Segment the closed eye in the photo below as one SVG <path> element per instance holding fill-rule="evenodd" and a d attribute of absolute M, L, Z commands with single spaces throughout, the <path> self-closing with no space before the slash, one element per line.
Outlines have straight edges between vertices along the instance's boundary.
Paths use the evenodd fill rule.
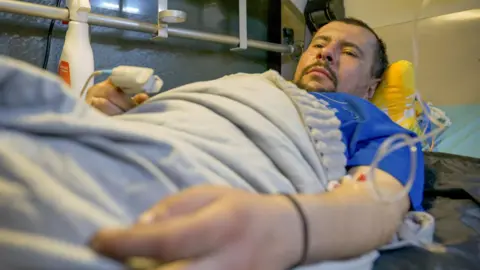
<path fill-rule="evenodd" d="M 349 50 L 345 50 L 344 53 L 348 55 L 353 57 L 358 58 L 358 54 L 356 52 Z"/>

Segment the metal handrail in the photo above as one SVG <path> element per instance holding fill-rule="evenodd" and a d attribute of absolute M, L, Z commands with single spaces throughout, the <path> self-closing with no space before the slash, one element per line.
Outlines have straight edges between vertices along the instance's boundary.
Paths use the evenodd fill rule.
<path fill-rule="evenodd" d="M 0 12 L 5 12 L 25 15 L 67 21 L 69 20 L 69 11 L 65 8 L 60 8 L 26 2 L 11 0 L 0 0 Z M 158 31 L 158 25 L 149 23 L 143 22 L 117 17 L 109 16 L 93 13 L 88 13 L 88 24 L 119 29 L 148 33 L 156 35 Z M 173 27 L 168 26 L 168 35 L 172 37 L 185 38 L 225 44 L 236 46 L 240 43 L 239 37 L 204 32 Z M 255 40 L 247 40 L 248 47 L 267 51 L 290 54 L 294 53 L 295 49 L 293 45 L 285 45 Z"/>

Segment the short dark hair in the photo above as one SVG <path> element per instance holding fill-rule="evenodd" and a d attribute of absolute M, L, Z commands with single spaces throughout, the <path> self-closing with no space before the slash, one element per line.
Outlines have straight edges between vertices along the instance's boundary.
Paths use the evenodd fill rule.
<path fill-rule="evenodd" d="M 361 27 L 367 30 L 372 33 L 375 37 L 377 42 L 377 46 L 376 51 L 374 57 L 374 63 L 372 69 L 372 75 L 376 78 L 381 78 L 388 67 L 389 63 L 386 46 L 384 42 L 367 23 L 358 19 L 350 17 L 346 17 L 348 18 L 337 19 L 330 22 L 340 22 Z"/>

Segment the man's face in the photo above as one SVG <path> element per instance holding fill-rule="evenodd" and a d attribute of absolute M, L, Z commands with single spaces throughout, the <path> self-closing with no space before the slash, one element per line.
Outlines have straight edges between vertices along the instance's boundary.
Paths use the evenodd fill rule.
<path fill-rule="evenodd" d="M 366 29 L 359 26 L 347 24 L 342 22 L 333 22 L 321 27 L 313 38 L 311 43 L 300 59 L 295 75 L 294 81 L 299 87 L 309 91 L 334 92 L 343 92 L 352 94 L 367 99 L 371 98 L 380 80 L 373 77 L 372 73 L 372 69 L 377 42 L 375 36 Z"/>

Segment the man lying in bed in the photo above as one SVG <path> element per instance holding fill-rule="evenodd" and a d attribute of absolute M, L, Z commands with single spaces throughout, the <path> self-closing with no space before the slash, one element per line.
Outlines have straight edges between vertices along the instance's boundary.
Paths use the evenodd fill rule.
<path fill-rule="evenodd" d="M 390 135 L 408 132 L 390 121 L 386 115 L 362 98 L 370 98 L 387 64 L 383 44 L 366 25 L 354 20 L 331 23 L 321 28 L 300 61 L 295 80 L 297 85 L 312 92 L 308 95 L 273 72 L 257 75 L 239 74 L 208 82 L 192 84 L 160 94 L 124 114 L 110 118 L 97 113 L 58 89 L 57 85 L 44 89 L 49 82 L 34 76 L 22 74 L 19 81 L 14 80 L 18 70 L 4 73 L 1 111 L 2 117 L 0 182 L 6 203 L 0 210 L 0 260 L 13 268 L 30 267 L 72 269 L 109 269 L 117 267 L 110 261 L 103 261 L 81 245 L 102 228 L 91 243 L 96 251 L 122 261 L 127 258 L 140 256 L 163 261 L 165 269 L 285 269 L 299 262 L 305 264 L 358 257 L 382 246 L 391 240 L 408 209 L 421 210 L 423 179 L 422 153 L 418 151 L 418 165 L 416 177 L 410 196 L 391 204 L 376 201 L 365 182 L 345 180 L 335 185 L 347 172 L 357 179 L 367 170 L 380 144 Z M 375 172 L 378 183 L 385 193 L 399 193 L 408 178 L 410 159 L 408 149 L 401 149 L 386 157 Z M 117 114 L 133 105 L 106 82 L 90 90 L 88 99 L 91 104 L 108 114 Z M 294 204 L 284 196 L 259 194 L 281 192 L 306 194 L 294 196 L 304 213 L 308 229 L 303 228 Z M 142 215 L 138 224 L 125 229 L 108 229 L 132 224 L 156 200 L 161 202 Z M 36 83 L 40 89 L 35 93 L 19 84 Z M 215 184 L 223 187 L 204 186 L 179 191 L 199 184 Z"/>

